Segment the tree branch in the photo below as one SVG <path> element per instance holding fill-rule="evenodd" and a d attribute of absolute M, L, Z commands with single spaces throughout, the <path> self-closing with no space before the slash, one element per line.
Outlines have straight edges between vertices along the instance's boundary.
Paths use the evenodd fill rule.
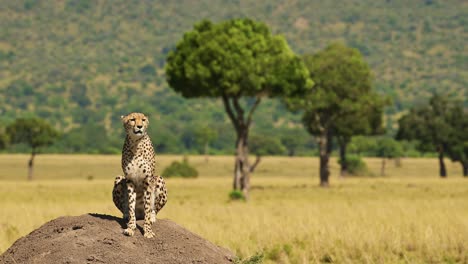
<path fill-rule="evenodd" d="M 237 118 L 234 113 L 230 104 L 229 99 L 223 92 L 222 97 L 223 103 L 225 107 L 225 109 L 234 126 L 237 132 L 239 129 L 239 125 L 237 122 Z"/>
<path fill-rule="evenodd" d="M 260 155 L 256 155 L 256 159 L 254 163 L 250 168 L 250 172 L 253 173 L 255 169 L 260 162 L 261 161 L 261 157 Z"/>
<path fill-rule="evenodd" d="M 239 102 L 239 97 L 233 97 L 233 104 L 235 109 L 236 109 L 238 121 L 240 121 L 240 123 L 244 123 L 244 111 L 240 105 Z"/>
<path fill-rule="evenodd" d="M 255 110 L 258 106 L 261 100 L 261 98 L 259 97 L 257 97 L 255 102 L 251 109 L 250 110 L 247 117 L 247 121 L 246 122 L 247 126 L 250 126 L 252 120 L 253 114 Z"/>

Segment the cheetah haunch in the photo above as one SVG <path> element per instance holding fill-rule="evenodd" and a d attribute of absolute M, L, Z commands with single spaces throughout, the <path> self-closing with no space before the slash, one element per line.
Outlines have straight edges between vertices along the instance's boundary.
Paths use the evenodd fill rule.
<path fill-rule="evenodd" d="M 128 220 L 127 227 L 123 232 L 126 235 L 133 236 L 136 228 L 136 220 L 144 219 L 144 237 L 151 238 L 155 236 L 150 226 L 156 221 L 156 214 L 163 208 L 167 201 L 167 193 L 164 180 L 161 176 L 155 175 L 155 152 L 151 141 L 147 133 L 147 129 L 149 124 L 148 118 L 142 113 L 133 113 L 121 117 L 126 133 L 126 137 L 122 152 L 122 168 L 125 176 L 117 176 L 115 180 L 113 192 L 113 200 L 115 205 L 123 214 L 124 220 Z"/>

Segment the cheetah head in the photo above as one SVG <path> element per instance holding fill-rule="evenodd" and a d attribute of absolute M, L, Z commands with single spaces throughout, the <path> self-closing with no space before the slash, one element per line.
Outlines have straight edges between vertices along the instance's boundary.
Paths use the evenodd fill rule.
<path fill-rule="evenodd" d="M 131 113 L 125 116 L 121 116 L 121 119 L 123 123 L 124 128 L 127 134 L 128 135 L 133 138 L 139 138 L 147 134 L 147 128 L 149 124 L 149 120 L 148 119 L 144 114 L 140 113 Z"/>

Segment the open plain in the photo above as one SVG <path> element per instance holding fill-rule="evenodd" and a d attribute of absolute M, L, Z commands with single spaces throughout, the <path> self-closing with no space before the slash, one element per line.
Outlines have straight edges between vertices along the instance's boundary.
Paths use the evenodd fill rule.
<path fill-rule="evenodd" d="M 216 244 L 229 249 L 242 258 L 263 254 L 265 263 L 468 263 L 468 179 L 461 177 L 461 165 L 447 161 L 448 179 L 439 179 L 437 159 L 402 159 L 402 167 L 396 167 L 392 161 L 387 161 L 387 177 L 379 177 L 381 159 L 365 158 L 371 174 L 376 176 L 339 178 L 337 160 L 331 160 L 332 175 L 330 188 L 318 188 L 318 159 L 308 157 L 265 157 L 252 177 L 251 201 L 247 202 L 229 200 L 228 195 L 231 189 L 231 174 L 233 166 L 233 157 L 213 156 L 206 163 L 203 156 L 190 156 L 188 161 L 200 171 L 198 179 L 167 179 L 169 202 L 157 217 L 170 219 Z M 112 202 L 111 193 L 114 177 L 120 173 L 120 157 L 100 155 L 39 155 L 36 160 L 35 181 L 26 182 L 28 155 L 0 155 L 0 252 L 4 252 L 14 241 L 50 220 L 60 216 L 96 213 L 120 216 Z M 159 172 L 173 160 L 181 160 L 182 156 L 158 156 Z"/>

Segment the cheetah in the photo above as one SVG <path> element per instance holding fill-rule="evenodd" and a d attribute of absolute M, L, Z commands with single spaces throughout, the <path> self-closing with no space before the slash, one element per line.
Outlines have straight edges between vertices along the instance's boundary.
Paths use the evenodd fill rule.
<path fill-rule="evenodd" d="M 144 219 L 144 237 L 151 238 L 155 235 L 150 226 L 156 221 L 156 214 L 163 208 L 167 201 L 167 192 L 164 179 L 161 176 L 155 175 L 155 152 L 151 141 L 147 133 L 147 129 L 149 124 L 148 118 L 142 113 L 132 113 L 121 117 L 126 133 L 126 138 L 123 146 L 121 162 L 123 172 L 125 176 L 117 176 L 114 183 L 113 194 L 113 200 L 115 205 L 123 214 L 124 221 L 127 221 L 127 228 L 122 232 L 128 236 L 133 236 L 136 228 L 136 220 Z"/>

